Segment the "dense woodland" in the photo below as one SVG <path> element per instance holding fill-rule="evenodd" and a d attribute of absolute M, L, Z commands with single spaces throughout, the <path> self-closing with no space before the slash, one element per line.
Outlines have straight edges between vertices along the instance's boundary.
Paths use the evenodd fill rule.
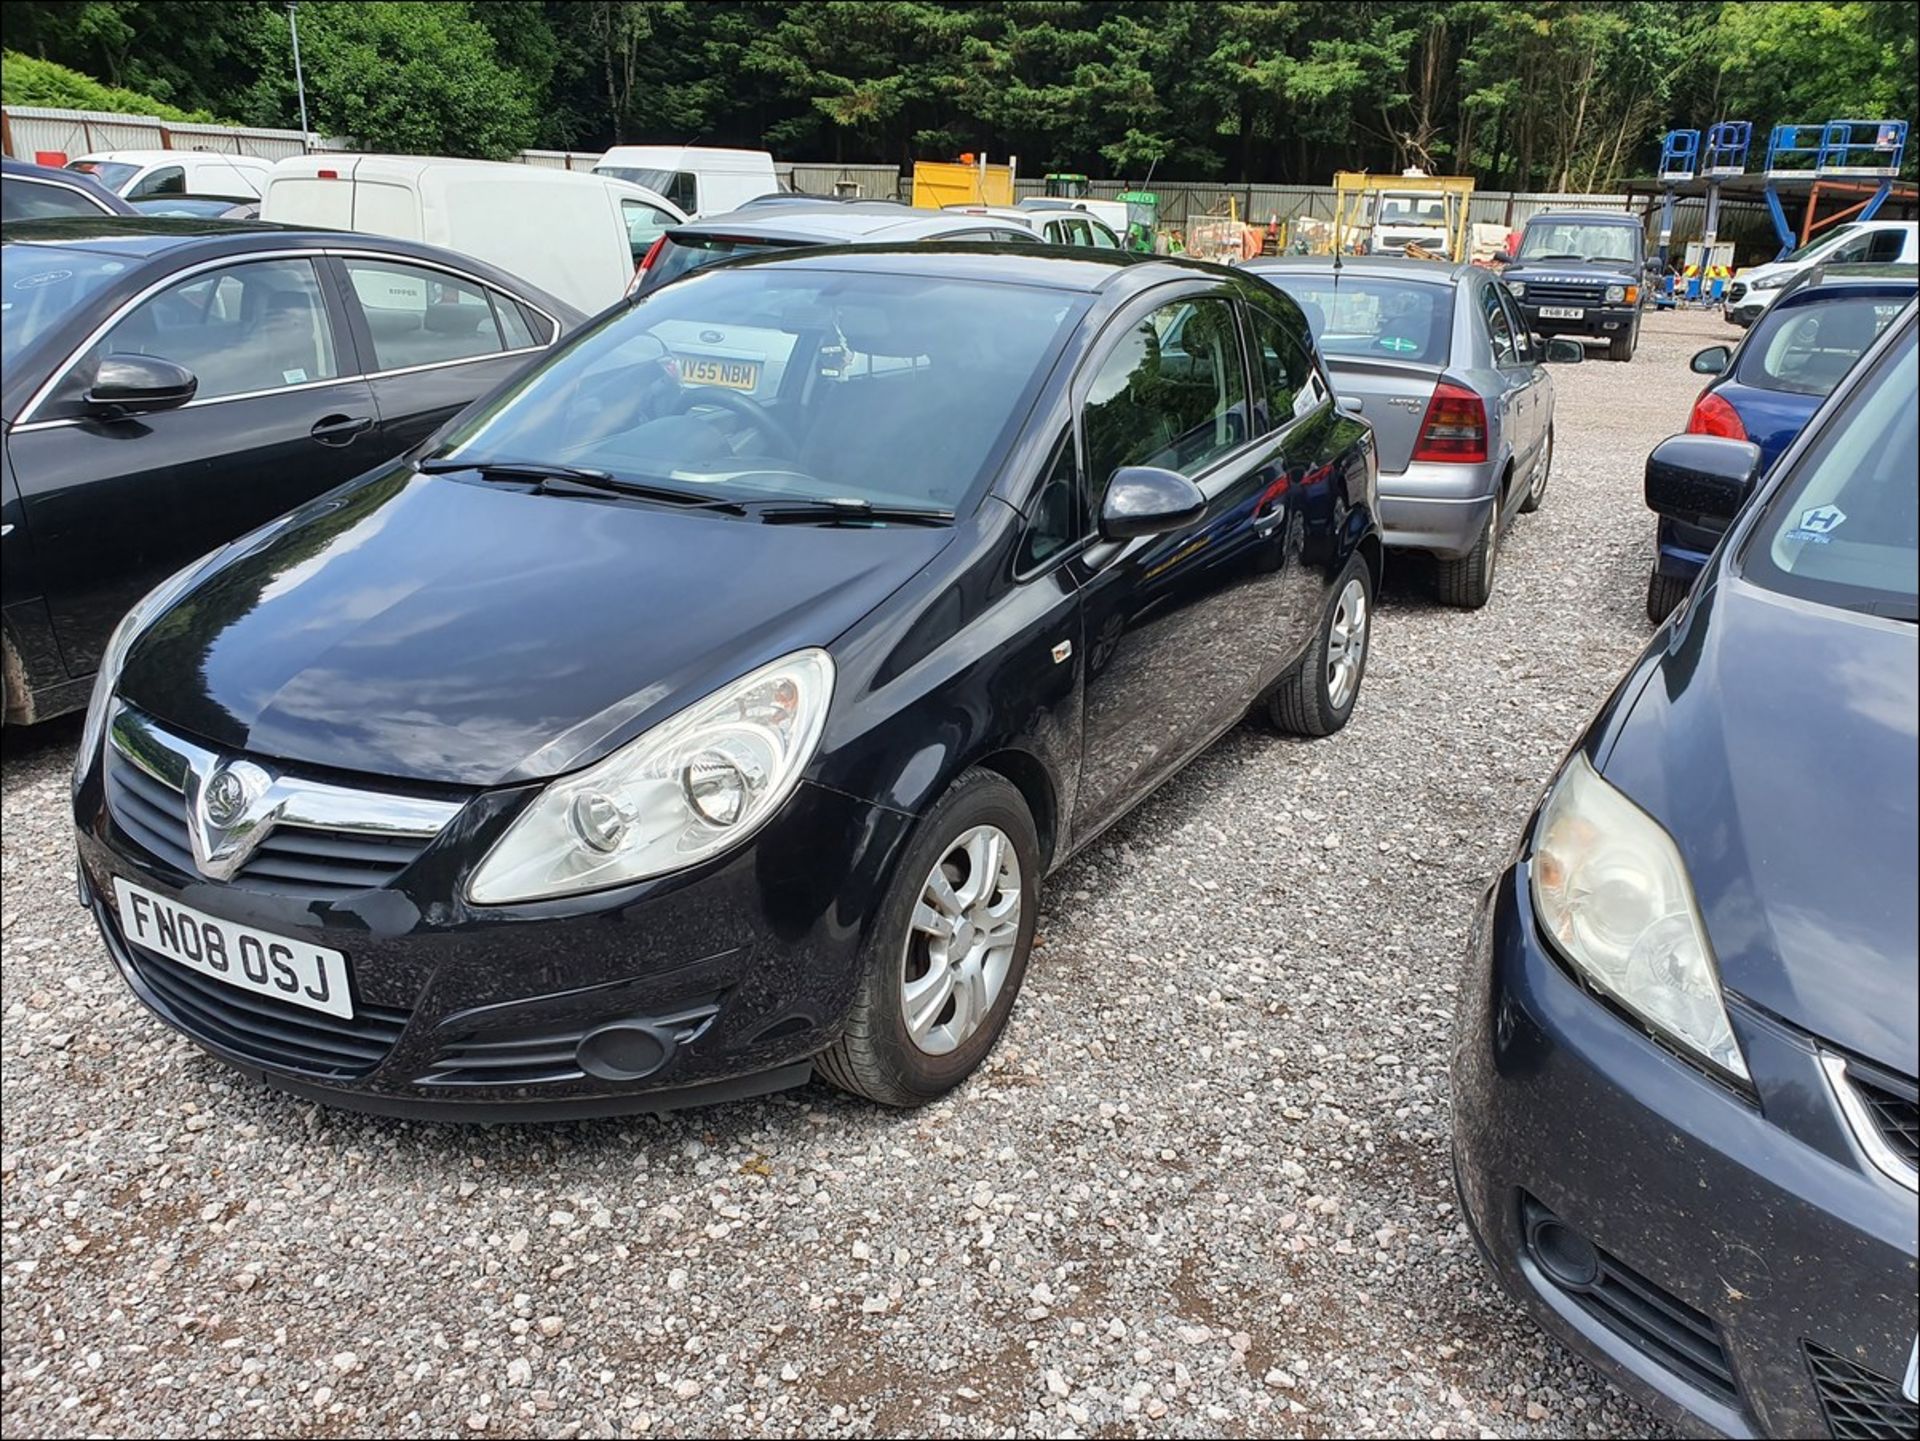
<path fill-rule="evenodd" d="M 1838 117 L 1915 117 L 1920 4 L 1625 0 L 1355 0 L 1344 3 L 1175 3 L 1171 0 L 1020 0 L 1016 3 L 780 3 L 776 0 L 618 3 L 336 3 L 308 0 L 297 7 L 311 126 L 380 150 L 498 156 L 529 146 L 596 150 L 616 141 L 680 140 L 764 146 L 786 159 L 901 162 L 971 151 L 1018 155 L 1023 173 L 1069 168 L 1095 175 L 1325 183 L 1334 168 L 1398 169 L 1410 163 L 1508 188 L 1603 189 L 1651 169 L 1663 129 L 1727 118 L 1812 122 Z M 7 0 L 5 98 L 14 104 L 86 104 L 86 85 L 115 87 L 177 110 L 251 124 L 298 125 L 286 5 L 262 0 Z"/>

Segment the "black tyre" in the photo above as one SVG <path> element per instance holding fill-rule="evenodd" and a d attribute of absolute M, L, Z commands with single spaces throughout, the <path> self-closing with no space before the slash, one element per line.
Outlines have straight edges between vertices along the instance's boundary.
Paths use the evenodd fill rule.
<path fill-rule="evenodd" d="M 1553 453 L 1554 436 L 1551 425 L 1545 438 L 1545 453 L 1537 469 L 1528 494 L 1519 507 L 1520 512 L 1524 514 L 1536 512 L 1542 505 L 1549 482 Z"/>
<path fill-rule="evenodd" d="M 1497 501 L 1474 548 L 1463 557 L 1438 559 L 1436 570 L 1436 592 L 1442 603 L 1460 608 L 1475 609 L 1483 607 L 1491 597 L 1497 561 L 1498 502 Z"/>
<path fill-rule="evenodd" d="M 1362 556 L 1351 557 L 1333 590 L 1312 646 L 1296 665 L 1277 683 L 1264 702 L 1265 719 L 1276 729 L 1295 736 L 1322 737 L 1342 729 L 1350 717 L 1363 680 L 1370 638 L 1373 592 L 1371 573 Z"/>
<path fill-rule="evenodd" d="M 1034 821 L 1019 790 L 997 773 L 976 769 L 963 774 L 922 820 L 896 869 L 862 958 L 862 973 L 843 1033 L 814 1063 L 821 1076 L 839 1088 L 882 1104 L 910 1108 L 936 1099 L 965 1079 L 989 1053 L 1002 1032 L 1025 975 L 1036 919 L 1041 860 Z"/>
<path fill-rule="evenodd" d="M 1656 570 L 1649 577 L 1646 600 L 1646 607 L 1649 620 L 1656 625 L 1664 621 L 1686 596 L 1690 588 L 1690 582 L 1663 575 Z"/>
<path fill-rule="evenodd" d="M 1620 362 L 1629 362 L 1633 357 L 1637 343 L 1637 327 L 1629 330 L 1626 334 L 1614 337 L 1609 341 L 1608 356 L 1611 361 Z"/>

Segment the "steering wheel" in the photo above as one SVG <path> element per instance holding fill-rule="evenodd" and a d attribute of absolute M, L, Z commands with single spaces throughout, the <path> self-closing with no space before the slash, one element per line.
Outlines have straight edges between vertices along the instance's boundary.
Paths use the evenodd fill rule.
<path fill-rule="evenodd" d="M 782 422 L 765 407 L 748 395 L 732 389 L 709 385 L 682 386 L 676 408 L 683 414 L 697 405 L 712 405 L 732 412 L 743 419 L 766 440 L 773 443 L 780 453 L 790 459 L 798 456 L 800 448 L 797 439 Z"/>

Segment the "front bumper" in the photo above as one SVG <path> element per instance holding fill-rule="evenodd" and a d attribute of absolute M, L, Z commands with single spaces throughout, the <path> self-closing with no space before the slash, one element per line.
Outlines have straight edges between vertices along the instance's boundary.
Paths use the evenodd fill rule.
<path fill-rule="evenodd" d="M 123 827 L 106 800 L 98 761 L 75 798 L 81 892 L 126 983 L 152 1011 L 219 1059 L 282 1088 L 335 1105 L 381 1113 L 474 1120 L 558 1119 L 670 1108 L 800 1084 L 845 1020 L 872 911 L 912 818 L 808 783 L 742 848 L 682 873 L 590 895 L 518 906 L 475 908 L 464 901 L 465 877 L 534 788 L 479 795 L 407 869 L 382 887 L 323 898 L 261 884 L 211 882 L 149 848 Z M 115 875 L 208 915 L 346 953 L 356 1016 L 345 1022 L 220 982 L 128 941 L 113 901 Z"/>
<path fill-rule="evenodd" d="M 1378 503 L 1383 543 L 1392 548 L 1420 550 L 1451 559 L 1469 553 L 1483 531 L 1498 494 L 1500 473 L 1495 463 L 1467 464 L 1412 462 L 1403 471 L 1378 477 Z"/>
<path fill-rule="evenodd" d="M 1453 1069 L 1455 1166 L 1463 1213 L 1494 1273 L 1541 1325 L 1670 1422 L 1697 1434 L 1811 1436 L 1831 1434 L 1833 1357 L 1878 1388 L 1900 1430 L 1854 1434 L 1912 1434 L 1912 1407 L 1900 1397 L 1916 1332 L 1916 1209 L 1913 1195 L 1873 1170 L 1855 1150 L 1824 1082 L 1812 1040 L 1734 1000 L 1731 1011 L 1761 1099 L 1758 1106 L 1723 1089 L 1595 999 L 1549 953 L 1535 926 L 1523 864 L 1496 881 L 1476 923 L 1456 1029 Z M 1544 1213 L 1572 1230 L 1642 1289 L 1618 1312 L 1555 1280 L 1531 1231 Z"/>
<path fill-rule="evenodd" d="M 1569 305 L 1555 308 L 1580 308 L 1583 312 L 1581 319 L 1549 318 L 1541 316 L 1541 306 L 1524 300 L 1518 303 L 1530 330 L 1544 337 L 1569 336 L 1597 339 L 1610 339 L 1631 331 L 1637 323 L 1638 310 L 1635 306 L 1585 305 Z"/>

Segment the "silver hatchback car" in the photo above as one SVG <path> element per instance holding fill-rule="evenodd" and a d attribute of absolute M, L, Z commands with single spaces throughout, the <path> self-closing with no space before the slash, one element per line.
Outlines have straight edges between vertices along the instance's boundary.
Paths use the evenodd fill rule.
<path fill-rule="evenodd" d="M 1283 290 L 1303 308 L 1327 364 L 1341 406 L 1371 421 L 1378 450 L 1380 516 L 1386 545 L 1435 555 L 1439 598 L 1447 604 L 1479 609 L 1491 596 L 1500 537 L 1515 515 L 1537 509 L 1545 494 L 1552 460 L 1554 391 L 1545 363 L 1578 363 L 1584 354 L 1578 342 L 1532 337 L 1506 288 L 1483 268 L 1398 258 L 1286 257 L 1251 261 L 1244 268 Z"/>

